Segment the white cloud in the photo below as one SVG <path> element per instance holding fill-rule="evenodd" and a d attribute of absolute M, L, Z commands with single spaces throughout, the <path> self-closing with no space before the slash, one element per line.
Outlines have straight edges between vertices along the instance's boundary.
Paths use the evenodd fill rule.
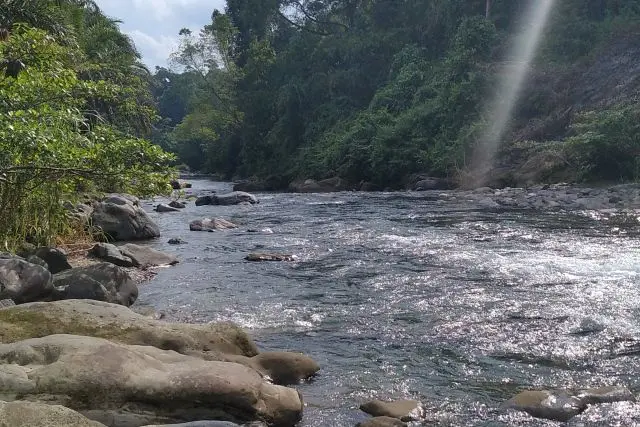
<path fill-rule="evenodd" d="M 214 9 L 224 10 L 226 0 L 95 0 L 106 15 L 122 21 L 121 27 L 124 32 L 131 36 L 143 57 L 143 61 L 151 68 L 157 65 L 166 66 L 169 54 L 176 48 L 179 30 L 186 27 L 196 31 L 209 22 Z"/>

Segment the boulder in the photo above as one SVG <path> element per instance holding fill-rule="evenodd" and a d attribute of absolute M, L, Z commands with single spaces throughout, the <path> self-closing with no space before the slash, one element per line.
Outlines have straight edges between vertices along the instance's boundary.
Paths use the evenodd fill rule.
<path fill-rule="evenodd" d="M 177 201 L 173 200 L 175 201 L 172 201 L 167 205 L 173 208 L 182 209 L 186 208 L 186 204 L 182 202 Z"/>
<path fill-rule="evenodd" d="M 452 189 L 456 186 L 449 180 L 440 178 L 432 177 L 421 177 L 421 179 L 414 183 L 411 189 L 414 191 L 444 190 Z"/>
<path fill-rule="evenodd" d="M 0 300 L 5 299 L 10 299 L 19 304 L 41 300 L 49 297 L 53 290 L 52 275 L 45 267 L 27 262 L 25 259 L 17 258 L 4 258 L 0 259 Z"/>
<path fill-rule="evenodd" d="M 192 184 L 188 182 L 181 180 L 171 180 L 170 183 L 171 187 L 175 190 L 183 189 L 192 187 Z"/>
<path fill-rule="evenodd" d="M 554 390 L 537 390 L 523 391 L 506 402 L 502 405 L 503 409 L 513 409 L 526 412 L 533 417 L 542 418 L 565 422 L 584 411 L 590 405 L 626 401 L 635 401 L 635 397 L 626 387 L 616 386 L 607 386 L 598 388 L 584 389 Z"/>
<path fill-rule="evenodd" d="M 181 210 L 178 208 L 173 207 L 166 204 L 159 204 L 155 207 L 155 211 L 158 212 L 177 212 Z"/>
<path fill-rule="evenodd" d="M 236 225 L 226 220 L 218 218 L 211 219 L 209 218 L 202 218 L 204 219 L 195 220 L 191 222 L 189 227 L 191 231 L 213 231 L 218 230 L 233 229 L 238 227 Z"/>
<path fill-rule="evenodd" d="M 284 385 L 297 384 L 302 381 L 313 377 L 320 370 L 320 366 L 311 358 L 301 353 L 287 352 L 264 352 L 249 358 L 244 357 L 228 358 L 230 360 L 247 365 L 271 379 L 275 384 Z"/>
<path fill-rule="evenodd" d="M 132 267 L 136 265 L 134 261 L 130 257 L 123 255 L 118 247 L 109 243 L 96 243 L 90 250 L 88 254 L 91 256 L 112 264 L 123 267 Z"/>
<path fill-rule="evenodd" d="M 49 271 L 53 274 L 55 274 L 65 270 L 71 269 L 72 267 L 68 261 L 66 253 L 59 249 L 55 248 L 43 247 L 37 248 L 34 254 L 41 259 L 45 261 L 48 266 Z"/>
<path fill-rule="evenodd" d="M 357 427 L 405 427 L 408 425 L 400 420 L 395 418 L 383 416 L 375 417 L 357 424 Z"/>
<path fill-rule="evenodd" d="M 124 195 L 113 195 L 100 202 L 96 202 L 91 217 L 91 225 L 106 238 L 110 240 L 117 240 L 121 241 L 132 240 L 138 240 L 156 238 L 160 236 L 159 228 L 139 205 L 139 201 L 132 196 Z"/>
<path fill-rule="evenodd" d="M 142 246 L 130 243 L 123 245 L 118 248 L 123 256 L 127 257 L 133 260 L 135 266 L 142 268 L 146 268 L 154 266 L 164 266 L 177 264 L 179 262 L 175 255 L 165 253 L 146 246 Z"/>
<path fill-rule="evenodd" d="M 243 203 L 256 204 L 260 201 L 252 194 L 240 191 L 234 191 L 230 193 L 220 195 L 214 194 L 201 196 L 196 199 L 195 206 L 210 205 L 235 205 Z"/>
<path fill-rule="evenodd" d="M 41 258 L 35 255 L 28 255 L 30 256 L 26 257 L 26 261 L 32 264 L 38 265 L 48 270 L 49 270 L 49 267 L 47 263 Z"/>
<path fill-rule="evenodd" d="M 265 261 L 295 261 L 295 257 L 292 255 L 283 254 L 267 253 L 251 253 L 245 257 L 245 260 L 250 261 L 258 262 Z"/>
<path fill-rule="evenodd" d="M 346 181 L 338 177 L 334 177 L 317 181 L 312 179 L 308 179 L 304 181 L 294 181 L 289 186 L 289 190 L 298 193 L 324 193 L 346 191 L 354 189 L 353 186 L 349 185 Z"/>
<path fill-rule="evenodd" d="M 79 267 L 64 271 L 53 276 L 54 290 L 52 296 L 53 300 L 76 299 L 91 299 L 129 306 L 134 303 L 138 295 L 138 288 L 126 270 L 112 264 L 102 262 L 83 267 Z"/>
<path fill-rule="evenodd" d="M 296 390 L 272 384 L 264 380 L 261 375 L 249 367 L 236 363 L 205 360 L 152 347 L 121 344 L 99 338 L 73 335 L 49 335 L 49 336 L 0 345 L 0 391 L 3 396 L 18 394 L 26 400 L 44 400 L 48 403 L 60 404 L 81 412 L 89 418 L 113 425 L 123 425 L 135 415 L 138 425 L 153 424 L 159 420 L 163 423 L 192 421 L 203 418 L 227 420 L 237 422 L 257 420 L 276 426 L 294 426 L 301 418 L 303 407 L 301 397 Z"/>
<path fill-rule="evenodd" d="M 60 426 L 69 427 L 105 427 L 104 424 L 91 420 L 80 414 L 64 406 L 25 401 L 18 401 L 8 402 L 0 401 L 0 427 L 56 427 Z"/>
<path fill-rule="evenodd" d="M 375 417 L 383 416 L 397 419 L 403 421 L 416 421 L 424 418 L 424 410 L 420 402 L 415 400 L 400 400 L 385 402 L 387 401 L 374 400 L 365 403 L 360 406 L 361 410 Z"/>
<path fill-rule="evenodd" d="M 35 337 L 57 334 L 85 335 L 106 338 L 119 343 L 152 346 L 208 360 L 228 360 L 228 355 L 238 355 L 252 357 L 258 354 L 257 346 L 241 328 L 229 323 L 189 324 L 164 322 L 138 314 L 123 306 L 92 300 L 65 300 L 45 303 L 33 303 L 4 308 L 0 312 L 0 342 L 13 342 Z"/>

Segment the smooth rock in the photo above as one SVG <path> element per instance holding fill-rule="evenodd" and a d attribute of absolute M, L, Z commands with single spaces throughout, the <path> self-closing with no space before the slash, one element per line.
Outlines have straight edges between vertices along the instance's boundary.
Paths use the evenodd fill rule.
<path fill-rule="evenodd" d="M 178 208 L 172 207 L 166 204 L 158 204 L 155 208 L 154 210 L 157 212 L 177 212 L 181 210 Z"/>
<path fill-rule="evenodd" d="M 29 255 L 26 259 L 26 261 L 32 264 L 38 265 L 50 271 L 49 268 L 48 264 L 41 258 L 35 255 Z"/>
<path fill-rule="evenodd" d="M 35 251 L 35 255 L 43 260 L 47 263 L 49 271 L 53 274 L 58 273 L 62 271 L 71 269 L 72 267 L 68 261 L 66 253 L 57 248 L 41 247 Z"/>
<path fill-rule="evenodd" d="M 54 300 L 75 299 L 90 299 L 129 306 L 134 303 L 138 295 L 138 288 L 128 273 L 121 268 L 112 264 L 102 262 L 83 267 L 79 267 L 64 271 L 53 276 L 54 291 L 52 295 Z"/>
<path fill-rule="evenodd" d="M 19 304 L 41 300 L 49 297 L 53 290 L 52 275 L 45 267 L 27 262 L 28 261 L 18 258 L 4 258 L 0 260 L 0 299 L 10 299 Z"/>
<path fill-rule="evenodd" d="M 42 403 L 23 401 L 18 401 L 8 402 L 0 401 L 0 427 L 105 427 L 104 424 L 91 420 L 76 412 L 71 409 L 58 405 L 51 405 Z"/>
<path fill-rule="evenodd" d="M 204 417 L 211 419 L 226 419 L 240 422 L 258 420 L 277 426 L 293 426 L 300 420 L 303 408 L 302 400 L 296 390 L 267 383 L 255 370 L 237 363 L 209 361 L 151 347 L 120 344 L 99 338 L 71 335 L 49 335 L 49 336 L 0 345 L 0 363 L 11 368 L 0 370 L 0 395 L 18 393 L 25 399 L 43 399 L 48 403 L 61 404 L 98 420 L 112 420 L 112 424 L 123 425 L 118 420 L 121 415 L 125 421 L 132 415 L 148 420 L 145 424 L 154 424 L 158 419 L 182 422 Z"/>
<path fill-rule="evenodd" d="M 582 412 L 586 406 L 576 397 L 562 390 L 556 391 L 542 391 L 525 391 L 520 393 L 509 400 L 503 406 L 504 409 L 513 409 L 526 412 L 533 417 L 542 418 L 565 422 Z"/>
<path fill-rule="evenodd" d="M 132 267 L 136 265 L 134 261 L 130 257 L 123 255 L 118 247 L 109 243 L 96 243 L 90 250 L 88 254 L 91 256 L 112 264 L 123 267 Z"/>
<path fill-rule="evenodd" d="M 251 253 L 245 257 L 245 260 L 250 261 L 258 262 L 265 261 L 295 261 L 295 257 L 292 255 L 283 254 L 263 253 Z"/>
<path fill-rule="evenodd" d="M 175 255 L 165 253 L 146 246 L 142 246 L 130 243 L 120 246 L 119 249 L 123 256 L 130 258 L 137 267 L 145 268 L 153 266 L 160 266 L 173 265 L 179 262 Z"/>
<path fill-rule="evenodd" d="M 238 228 L 235 224 L 223 219 L 217 218 L 209 219 L 211 218 L 205 218 L 192 221 L 189 226 L 191 231 L 209 231 L 231 229 Z"/>
<path fill-rule="evenodd" d="M 33 303 L 4 308 L 0 312 L 0 342 L 13 342 L 34 337 L 40 337 L 53 334 L 66 334 L 85 335 L 106 338 L 120 343 L 151 346 L 201 358 L 208 360 L 227 360 L 228 355 L 256 356 L 258 352 L 256 345 L 243 330 L 234 324 L 226 323 L 191 324 L 165 322 L 152 319 L 136 313 L 124 306 L 89 300 L 65 300 L 45 303 Z"/>
<path fill-rule="evenodd" d="M 91 216 L 91 223 L 93 227 L 107 239 L 120 241 L 150 239 L 161 236 L 159 228 L 139 205 L 139 201 L 132 196 L 122 195 L 115 195 L 109 197 L 103 201 L 94 204 L 94 210 Z"/>
<path fill-rule="evenodd" d="M 182 202 L 177 201 L 173 200 L 175 201 L 172 201 L 167 205 L 173 208 L 182 209 L 186 208 L 186 204 Z"/>
<path fill-rule="evenodd" d="M 254 204 L 259 203 L 258 199 L 252 194 L 240 191 L 234 191 L 230 193 L 219 195 L 215 194 L 202 196 L 195 201 L 196 206 L 209 205 L 235 205 L 243 203 Z"/>
<path fill-rule="evenodd" d="M 357 427 L 407 427 L 406 423 L 398 419 L 384 416 L 375 417 L 357 424 Z"/>
<path fill-rule="evenodd" d="M 384 416 L 401 420 L 402 421 L 414 421 L 422 419 L 424 416 L 424 411 L 419 401 L 413 400 L 406 400 L 386 401 L 375 400 L 364 403 L 359 408 L 364 412 L 375 417 Z"/>
<path fill-rule="evenodd" d="M 275 384 L 284 385 L 296 384 L 303 380 L 311 378 L 320 370 L 320 366 L 310 357 L 300 353 L 286 352 L 263 352 L 249 359 L 247 364 L 262 373 L 268 376 Z"/>

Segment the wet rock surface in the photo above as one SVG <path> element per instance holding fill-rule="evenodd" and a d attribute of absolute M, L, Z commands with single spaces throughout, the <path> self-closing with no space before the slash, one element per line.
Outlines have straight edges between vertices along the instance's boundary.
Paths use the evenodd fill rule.
<path fill-rule="evenodd" d="M 424 415 L 424 411 L 420 402 L 415 400 L 402 400 L 390 401 L 372 400 L 361 405 L 360 409 L 365 412 L 374 417 L 388 417 L 404 421 L 416 421 L 422 419 Z"/>
<path fill-rule="evenodd" d="M 202 219 L 195 220 L 190 223 L 189 227 L 191 231 L 211 231 L 231 229 L 237 228 L 237 226 L 231 222 L 220 218 L 204 218 Z"/>

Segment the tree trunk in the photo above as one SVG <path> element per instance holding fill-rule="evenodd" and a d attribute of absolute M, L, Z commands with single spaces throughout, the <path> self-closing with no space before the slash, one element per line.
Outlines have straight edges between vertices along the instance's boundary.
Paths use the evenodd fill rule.
<path fill-rule="evenodd" d="M 491 0 L 486 0 L 485 13 L 486 18 L 488 19 L 490 18 L 491 6 Z"/>

